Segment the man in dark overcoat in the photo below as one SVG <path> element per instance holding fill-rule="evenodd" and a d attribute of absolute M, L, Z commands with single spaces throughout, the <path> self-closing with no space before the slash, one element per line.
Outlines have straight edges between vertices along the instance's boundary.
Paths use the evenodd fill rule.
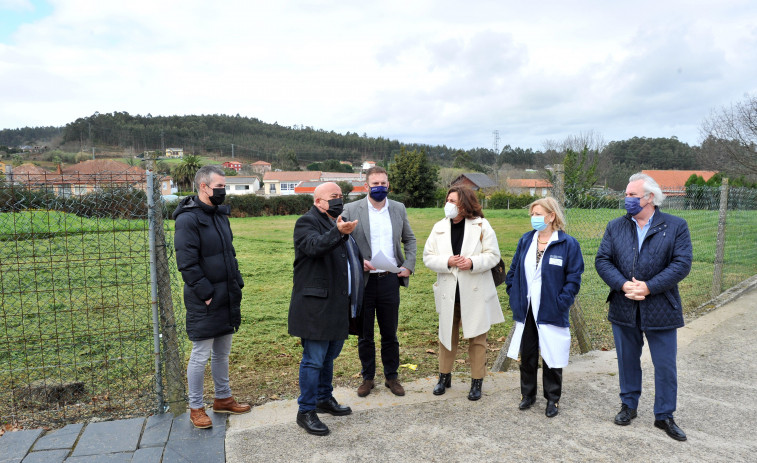
<path fill-rule="evenodd" d="M 290 335 L 300 337 L 303 349 L 303 354 L 299 372 L 300 395 L 298 399 L 297 423 L 309 433 L 315 435 L 328 435 L 329 429 L 319 418 L 317 413 L 327 413 L 338 416 L 351 414 L 350 407 L 340 405 L 332 395 L 333 363 L 338 356 L 348 335 L 350 320 L 358 315 L 363 295 L 363 272 L 362 259 L 355 241 L 350 236 L 358 221 L 344 221 L 340 215 L 343 208 L 342 192 L 337 184 L 329 182 L 318 186 L 314 193 L 314 206 L 296 221 L 293 235 L 295 254 L 292 292 L 288 320 L 288 331 Z"/>

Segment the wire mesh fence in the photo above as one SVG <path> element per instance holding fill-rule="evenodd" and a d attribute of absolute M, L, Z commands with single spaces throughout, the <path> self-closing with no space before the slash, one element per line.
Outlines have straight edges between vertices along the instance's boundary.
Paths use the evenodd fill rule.
<path fill-rule="evenodd" d="M 185 408 L 185 339 L 182 282 L 173 253 L 172 234 L 163 220 L 169 212 L 161 202 L 157 181 L 149 172 L 131 170 L 117 173 L 75 174 L 29 172 L 0 180 L 0 382 L 0 420 L 24 426 L 52 426 L 94 418 L 119 418 Z M 694 260 L 691 272 L 680 285 L 685 314 L 692 315 L 703 302 L 757 273 L 757 194 L 751 189 L 697 187 L 669 193 L 661 210 L 688 220 L 693 243 Z M 620 196 L 588 201 L 566 198 L 567 232 L 580 241 L 586 266 L 577 303 L 591 349 L 613 348 L 612 335 L 606 317 L 608 288 L 594 270 L 594 259 L 608 221 L 625 214 Z"/>
<path fill-rule="evenodd" d="M 155 346 L 151 299 L 149 228 L 145 172 L 101 172 L 96 174 L 20 173 L 0 181 L 0 314 L 0 377 L 3 387 L 0 393 L 0 420 L 23 426 L 55 425 L 94 417 L 113 418 L 153 412 L 162 406 L 156 396 Z"/>
<path fill-rule="evenodd" d="M 684 189 L 674 189 L 661 186 L 667 197 L 660 207 L 662 211 L 685 219 L 689 226 L 693 248 L 693 261 L 690 273 L 679 285 L 685 316 L 693 316 L 701 305 L 722 292 L 757 273 L 757 190 L 742 188 L 712 187 L 699 187 Z M 600 201 L 580 201 L 576 198 L 566 198 L 566 231 L 580 241 L 585 263 L 581 289 L 577 303 L 584 320 L 593 349 L 610 349 L 614 347 L 611 326 L 607 321 L 607 297 L 610 290 L 597 274 L 594 264 L 595 257 L 608 222 L 625 214 L 622 196 L 609 200 L 616 207 L 608 207 L 607 199 Z M 720 210 L 721 193 L 724 189 L 727 194 L 727 209 Z M 724 216 L 724 226 L 719 237 L 720 213 Z M 723 258 L 717 257 L 719 244 Z M 721 266 L 716 265 L 720 259 Z"/>

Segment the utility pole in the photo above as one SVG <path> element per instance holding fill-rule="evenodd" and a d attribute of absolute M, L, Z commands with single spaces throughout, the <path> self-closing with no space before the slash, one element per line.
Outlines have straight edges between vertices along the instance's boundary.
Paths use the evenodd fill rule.
<path fill-rule="evenodd" d="M 498 146 L 499 140 L 500 139 L 498 130 L 493 130 L 493 152 L 496 157 L 497 161 L 495 161 L 497 166 L 499 166 L 499 163 L 498 159 L 500 154 Z M 495 171 L 495 180 L 498 185 L 499 183 L 499 167 Z"/>
<path fill-rule="evenodd" d="M 231 144 L 231 154 L 232 160 L 235 156 L 234 153 L 234 144 Z"/>
<path fill-rule="evenodd" d="M 92 146 L 92 159 L 95 160 L 95 148 L 96 147 Z"/>

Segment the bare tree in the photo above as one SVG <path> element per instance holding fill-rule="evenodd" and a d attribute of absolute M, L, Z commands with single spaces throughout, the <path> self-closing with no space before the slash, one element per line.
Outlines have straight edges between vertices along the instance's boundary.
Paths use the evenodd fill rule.
<path fill-rule="evenodd" d="M 561 141 L 557 141 L 549 139 L 544 141 L 543 144 L 545 151 L 554 151 L 563 154 L 569 149 L 576 152 L 581 152 L 584 148 L 588 148 L 589 152 L 593 152 L 600 153 L 607 145 L 607 143 L 602 135 L 592 130 L 585 132 L 580 132 L 576 135 L 570 135 Z"/>
<path fill-rule="evenodd" d="M 750 173 L 757 174 L 757 97 L 752 95 L 746 95 L 744 100 L 712 111 L 711 115 L 703 121 L 700 131 L 703 139 L 711 146 L 717 146 L 718 151 Z"/>

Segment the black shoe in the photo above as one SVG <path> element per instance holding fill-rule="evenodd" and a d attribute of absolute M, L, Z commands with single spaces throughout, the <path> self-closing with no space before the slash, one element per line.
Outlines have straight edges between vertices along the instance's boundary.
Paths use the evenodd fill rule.
<path fill-rule="evenodd" d="M 615 416 L 614 423 L 618 425 L 625 426 L 631 424 L 631 420 L 637 417 L 637 413 L 636 409 L 632 409 L 625 404 L 622 404 L 621 411 Z"/>
<path fill-rule="evenodd" d="M 530 408 L 535 402 L 535 397 L 523 396 L 522 400 L 519 405 L 519 409 L 522 410 L 526 410 Z"/>
<path fill-rule="evenodd" d="M 557 402 L 549 400 L 548 399 L 547 405 L 545 411 L 545 415 L 549 418 L 556 416 L 559 412 L 558 406 L 559 406 Z"/>
<path fill-rule="evenodd" d="M 329 435 L 329 428 L 323 423 L 322 423 L 317 415 L 315 410 L 311 410 L 303 413 L 298 411 L 296 420 L 298 425 L 306 430 L 310 434 L 321 436 Z"/>
<path fill-rule="evenodd" d="M 438 382 L 435 386 L 433 390 L 433 395 L 441 395 L 445 393 L 446 389 L 451 387 L 451 373 L 440 373 Z"/>
<path fill-rule="evenodd" d="M 658 428 L 662 429 L 666 432 L 668 436 L 678 441 L 686 441 L 687 437 L 685 433 L 677 426 L 672 417 L 664 420 L 655 420 L 654 425 Z"/>
<path fill-rule="evenodd" d="M 472 379 L 471 384 L 470 393 L 469 391 L 468 400 L 475 401 L 480 399 L 482 394 L 481 387 L 482 389 L 482 383 L 483 379 Z"/>
<path fill-rule="evenodd" d="M 317 402 L 315 411 L 318 413 L 328 413 L 335 416 L 342 416 L 351 414 L 352 410 L 349 406 L 340 405 L 333 396 L 325 401 Z"/>

